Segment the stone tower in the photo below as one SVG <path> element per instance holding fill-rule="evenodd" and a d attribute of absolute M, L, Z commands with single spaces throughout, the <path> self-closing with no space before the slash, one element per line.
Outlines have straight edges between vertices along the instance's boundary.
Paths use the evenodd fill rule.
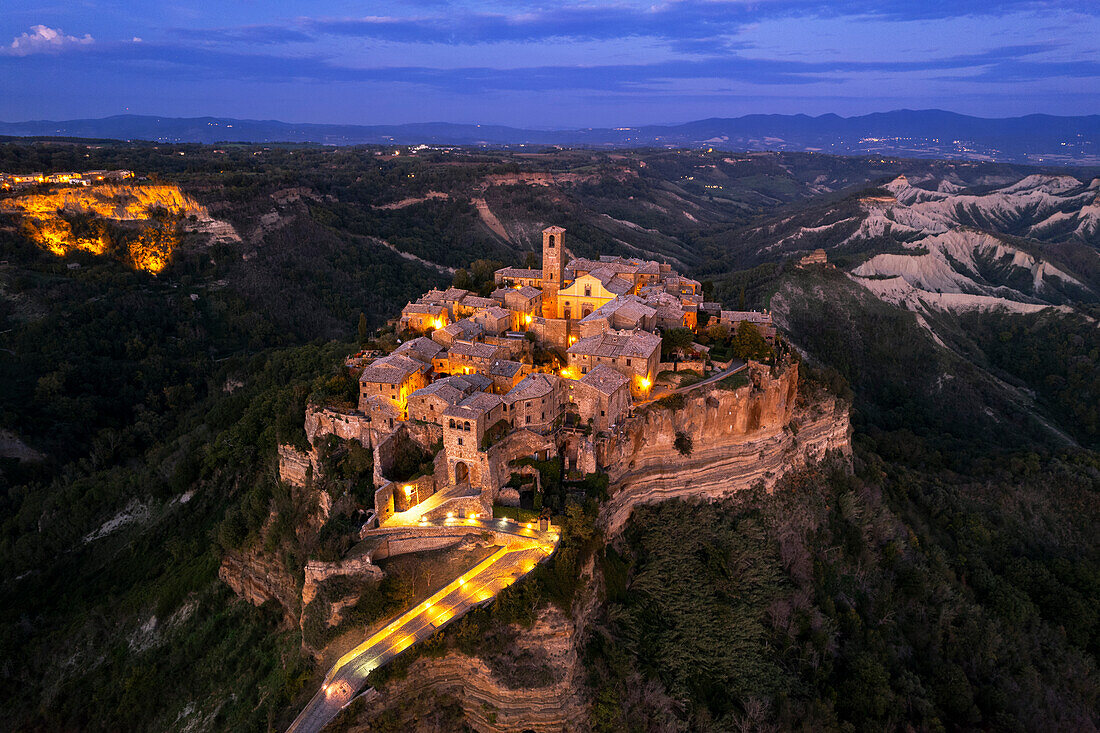
<path fill-rule="evenodd" d="M 551 226 L 543 229 L 543 272 L 542 279 L 543 301 L 543 317 L 558 318 L 558 292 L 561 288 L 564 274 L 564 228 L 556 226 Z"/>

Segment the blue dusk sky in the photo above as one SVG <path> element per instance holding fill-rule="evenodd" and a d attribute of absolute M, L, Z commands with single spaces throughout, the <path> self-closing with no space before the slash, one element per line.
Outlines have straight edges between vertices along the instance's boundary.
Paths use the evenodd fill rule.
<path fill-rule="evenodd" d="M 938 108 L 987 117 L 1042 113 L 1073 115 L 1100 113 L 1100 1 L 979 2 L 970 0 L 882 0 L 872 3 L 843 0 L 686 0 L 525 2 L 424 0 L 385 3 L 336 0 L 58 0 L 38 2 L 3 0 L 0 16 L 0 120 L 93 118 L 123 113 L 367 124 L 442 121 L 553 128 L 671 123 L 755 113 L 859 114 L 902 108 Z"/>

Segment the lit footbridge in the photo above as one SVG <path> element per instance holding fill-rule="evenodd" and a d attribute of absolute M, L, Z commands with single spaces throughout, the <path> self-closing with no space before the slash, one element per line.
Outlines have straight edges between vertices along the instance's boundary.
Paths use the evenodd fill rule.
<path fill-rule="evenodd" d="M 326 676 L 324 684 L 288 729 L 288 733 L 317 732 L 335 716 L 364 686 L 368 674 L 411 646 L 432 636 L 436 631 L 473 608 L 489 601 L 504 589 L 529 572 L 543 559 L 552 554 L 559 541 L 557 530 L 540 531 L 537 524 L 520 524 L 511 520 L 464 517 L 416 524 L 428 531 L 441 527 L 468 527 L 471 531 L 486 530 L 507 538 L 509 543 L 440 588 L 412 608 L 390 620 L 378 631 L 339 659 Z"/>

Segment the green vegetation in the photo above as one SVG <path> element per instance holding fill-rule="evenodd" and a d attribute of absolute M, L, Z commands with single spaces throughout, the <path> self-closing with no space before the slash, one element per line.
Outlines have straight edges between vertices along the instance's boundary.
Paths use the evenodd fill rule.
<path fill-rule="evenodd" d="M 676 501 L 636 509 L 620 553 L 609 547 L 601 555 L 608 604 L 586 655 L 598 695 L 593 719 L 597 731 L 629 730 L 650 719 L 695 729 L 867 730 L 910 726 L 928 731 L 953 726 L 1015 730 L 1089 728 L 1100 696 L 1096 663 L 1100 567 L 1095 536 L 1097 477 L 1095 459 L 1056 458 L 1004 469 L 978 480 L 900 469 L 859 447 L 854 477 L 838 466 L 793 477 L 771 495 L 758 492 L 719 504 L 685 505 Z M 1039 533 L 1018 511 L 1034 501 L 1049 528 Z"/>

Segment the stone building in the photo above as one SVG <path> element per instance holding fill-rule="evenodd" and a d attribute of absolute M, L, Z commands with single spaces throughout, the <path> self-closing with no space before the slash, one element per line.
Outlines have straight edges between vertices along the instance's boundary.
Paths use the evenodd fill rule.
<path fill-rule="evenodd" d="M 761 334 L 769 343 L 774 342 L 776 331 L 770 312 L 744 311 L 732 311 L 722 310 L 718 323 L 728 326 L 734 334 L 741 322 L 753 323 Z"/>
<path fill-rule="evenodd" d="M 655 377 L 660 360 L 661 338 L 655 334 L 645 331 L 610 331 L 579 340 L 568 348 L 568 376 L 578 379 L 599 365 L 608 366 L 631 379 L 631 395 L 637 399 L 646 399 Z"/>
<path fill-rule="evenodd" d="M 598 365 L 578 380 L 566 380 L 570 390 L 570 401 L 576 406 L 580 419 L 585 423 L 590 423 L 596 431 L 605 431 L 619 424 L 627 417 L 632 403 L 630 391 L 630 379 L 622 373 L 604 365 Z"/>
<path fill-rule="evenodd" d="M 498 394 L 505 394 L 513 388 L 530 372 L 530 368 L 521 362 L 504 359 L 497 359 L 490 364 L 484 374 L 493 381 L 492 391 Z"/>
<path fill-rule="evenodd" d="M 408 420 L 419 420 L 442 426 L 445 410 L 459 403 L 475 392 L 485 391 L 491 387 L 493 383 L 491 379 L 483 375 L 473 374 L 469 375 L 454 375 L 440 379 L 410 394 L 407 401 Z"/>
<path fill-rule="evenodd" d="M 483 297 L 471 294 L 467 294 L 452 307 L 456 318 L 463 318 L 472 316 L 480 310 L 489 308 L 498 307 L 498 303 L 492 298 Z"/>
<path fill-rule="evenodd" d="M 500 347 L 478 342 L 462 341 L 455 341 L 446 352 L 442 352 L 433 359 L 432 366 L 436 374 L 468 374 L 476 372 L 485 373 L 491 364 L 502 356 Z"/>
<path fill-rule="evenodd" d="M 611 300 L 580 320 L 578 327 L 579 337 L 585 338 L 611 330 L 653 330 L 656 326 L 656 309 L 646 303 L 636 295 L 624 295 Z"/>
<path fill-rule="evenodd" d="M 533 373 L 528 375 L 502 397 L 507 406 L 507 416 L 512 427 L 518 429 L 526 429 L 541 433 L 549 432 L 562 412 L 565 404 L 563 382 L 562 378 L 552 374 L 540 373 Z"/>
<path fill-rule="evenodd" d="M 434 358 L 443 350 L 442 346 L 431 339 L 427 337 L 419 337 L 405 342 L 397 347 L 392 354 L 404 355 L 426 364 L 431 365 Z"/>
<path fill-rule="evenodd" d="M 559 318 L 558 292 L 562 287 L 565 273 L 564 228 L 556 226 L 551 226 L 543 229 L 543 259 L 542 278 L 540 286 L 543 292 L 543 315 L 548 318 Z"/>
<path fill-rule="evenodd" d="M 418 331 L 433 331 L 444 327 L 451 322 L 450 314 L 447 308 L 441 304 L 421 303 L 409 303 L 404 307 L 398 326 L 399 331 L 409 330 Z"/>
<path fill-rule="evenodd" d="M 484 334 L 484 330 L 480 325 L 469 319 L 461 319 L 450 324 L 441 329 L 432 332 L 431 338 L 442 346 L 447 347 L 460 340 L 473 341 L 479 339 Z"/>
<path fill-rule="evenodd" d="M 542 312 L 542 291 L 534 287 L 524 286 L 512 288 L 500 288 L 492 292 L 492 297 L 506 309 L 516 314 L 514 330 L 525 330 L 530 324 L 534 317 L 540 316 Z"/>
<path fill-rule="evenodd" d="M 380 398 L 387 401 L 404 417 L 408 395 L 429 383 L 428 373 L 432 366 L 404 354 L 391 354 L 376 360 L 365 368 L 359 378 L 360 394 L 360 410 L 367 414 L 370 408 L 366 401 L 371 398 Z"/>
<path fill-rule="evenodd" d="M 481 326 L 485 333 L 498 336 L 510 331 L 516 330 L 517 315 L 511 311 L 496 305 L 496 301 L 492 301 L 495 305 L 475 311 L 469 319 Z"/>
<path fill-rule="evenodd" d="M 523 287 L 542 288 L 543 269 L 532 269 L 507 267 L 496 271 L 494 277 L 496 283 L 510 289 L 517 287 Z"/>
<path fill-rule="evenodd" d="M 482 446 L 486 431 L 505 418 L 505 404 L 500 396 L 479 391 L 444 411 L 443 438 L 448 467 L 448 481 L 454 485 L 466 484 L 488 488 L 496 488 L 486 485 L 490 479 L 488 461 Z"/>

